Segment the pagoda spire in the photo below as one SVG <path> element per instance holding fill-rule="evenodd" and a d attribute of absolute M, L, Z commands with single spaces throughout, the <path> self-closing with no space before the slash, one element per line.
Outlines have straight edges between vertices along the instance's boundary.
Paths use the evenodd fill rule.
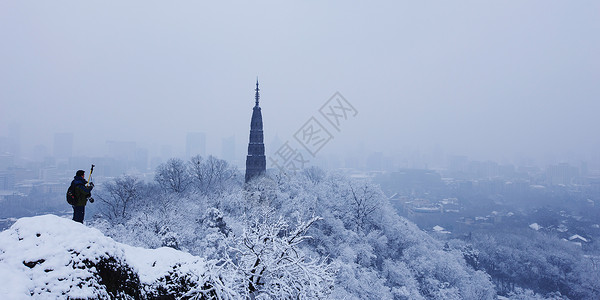
<path fill-rule="evenodd" d="M 250 131 L 248 149 L 248 154 L 246 160 L 246 165 L 245 182 L 248 182 L 252 179 L 265 173 L 266 169 L 266 162 L 264 141 L 262 116 L 261 109 L 259 105 L 259 87 L 258 76 L 257 78 L 255 93 L 255 107 L 254 105 L 250 125 Z"/>
<path fill-rule="evenodd" d="M 260 99 L 259 90 L 260 92 L 259 86 L 258 75 L 257 77 L 255 93 L 255 106 L 259 106 L 259 97 Z"/>

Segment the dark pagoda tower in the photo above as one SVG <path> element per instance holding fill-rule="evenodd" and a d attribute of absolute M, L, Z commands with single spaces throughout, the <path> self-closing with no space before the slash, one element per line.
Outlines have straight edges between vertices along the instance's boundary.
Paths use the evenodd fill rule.
<path fill-rule="evenodd" d="M 262 174 L 266 171 L 266 164 L 265 149 L 263 139 L 263 127 L 261 109 L 259 105 L 259 84 L 257 78 L 255 93 L 255 104 L 252 115 L 250 127 L 250 132 L 248 149 L 248 153 L 246 161 L 246 165 L 245 182 L 247 182 L 253 178 Z"/>

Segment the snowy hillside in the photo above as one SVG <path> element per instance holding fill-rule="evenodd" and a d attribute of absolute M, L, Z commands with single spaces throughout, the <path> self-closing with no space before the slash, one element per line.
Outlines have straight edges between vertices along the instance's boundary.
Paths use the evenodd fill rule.
<path fill-rule="evenodd" d="M 102 215 L 87 221 L 89 228 L 66 218 L 49 215 L 20 219 L 9 229 L 0 233 L 0 299 L 50 298 L 95 299 L 156 299 L 160 298 L 241 299 L 435 299 L 439 300 L 494 299 L 501 295 L 513 299 L 597 299 L 598 269 L 572 244 L 542 236 L 536 231 L 527 229 L 532 235 L 520 237 L 497 232 L 493 236 L 475 232 L 467 239 L 438 239 L 421 230 L 413 223 L 398 215 L 378 186 L 364 180 L 313 170 L 295 176 L 265 177 L 244 185 L 220 180 L 220 184 L 203 185 L 203 181 L 181 180 L 190 183 L 187 192 L 166 189 L 157 184 L 147 184 L 128 176 L 117 178 L 96 193 Z"/>
<path fill-rule="evenodd" d="M 252 251 L 234 249 L 220 260 L 209 260 L 170 248 L 147 249 L 125 245 L 105 236 L 97 229 L 87 227 L 72 220 L 51 215 L 20 219 L 7 230 L 0 233 L 0 299 L 27 299 L 31 297 L 42 299 L 243 299 L 258 295 L 260 299 L 306 299 L 323 298 L 333 283 L 332 270 L 320 261 L 305 257 L 296 245 L 306 239 L 304 233 L 317 217 L 292 229 L 283 220 L 270 224 L 256 224 L 255 229 L 245 233 L 242 238 Z M 280 235 L 282 228 L 290 228 L 290 235 Z"/>
<path fill-rule="evenodd" d="M 62 298 L 94 299 L 98 298 L 138 296 L 142 293 L 156 297 L 174 287 L 168 280 L 174 269 L 185 269 L 182 273 L 202 275 L 205 271 L 205 261 L 197 257 L 169 248 L 161 248 L 152 250 L 133 247 L 119 243 L 103 235 L 100 231 L 69 220 L 52 215 L 19 219 L 10 229 L 0 233 L 0 293 L 3 299 L 28 299 L 32 296 L 45 299 Z"/>

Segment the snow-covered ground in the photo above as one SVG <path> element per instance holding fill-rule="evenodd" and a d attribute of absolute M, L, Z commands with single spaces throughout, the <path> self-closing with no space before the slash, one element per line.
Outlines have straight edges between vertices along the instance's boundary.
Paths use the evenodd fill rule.
<path fill-rule="evenodd" d="M 43 299 L 58 298 L 108 298 L 110 292 L 109 281 L 117 277 L 127 278 L 126 284 L 132 284 L 132 290 L 139 292 L 139 286 L 152 286 L 171 272 L 176 265 L 183 266 L 197 274 L 202 274 L 205 263 L 203 259 L 170 248 L 148 249 L 134 247 L 119 243 L 103 235 L 99 230 L 87 227 L 71 220 L 52 215 L 46 215 L 20 219 L 8 229 L 0 233 L 0 294 L 2 299 L 30 299 L 31 297 Z M 117 273 L 105 275 L 108 270 Z"/>

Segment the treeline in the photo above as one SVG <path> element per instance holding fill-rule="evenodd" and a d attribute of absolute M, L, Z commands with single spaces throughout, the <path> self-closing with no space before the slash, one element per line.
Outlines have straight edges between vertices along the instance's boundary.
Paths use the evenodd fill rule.
<path fill-rule="evenodd" d="M 216 268 L 231 267 L 235 285 L 223 287 L 245 297 L 280 298 L 309 297 L 341 299 L 493 299 L 499 293 L 513 299 L 571 298 L 576 299 L 597 298 L 597 268 L 583 260 L 582 252 L 572 248 L 556 248 L 554 242 L 537 242 L 508 235 L 474 235 L 470 241 L 438 241 L 419 229 L 412 223 L 398 216 L 379 187 L 367 180 L 356 179 L 310 167 L 297 174 L 279 174 L 267 175 L 245 184 L 241 173 L 225 161 L 212 157 L 203 158 L 198 156 L 186 161 L 172 159 L 157 168 L 153 183 L 144 183 L 135 177 L 123 176 L 108 183 L 97 193 L 102 213 L 93 224 L 106 234 L 124 243 L 151 248 L 168 246 L 205 258 Z"/>
<path fill-rule="evenodd" d="M 509 232 L 505 231 L 473 233 L 469 241 L 473 248 L 478 250 L 472 267 L 483 270 L 491 275 L 499 293 L 509 295 L 520 289 L 528 289 L 549 297 L 576 299 L 600 299 L 600 256 L 587 254 L 582 251 L 581 247 L 553 236 L 531 230 L 513 230 Z"/>
<path fill-rule="evenodd" d="M 266 298 L 303 298 L 362 299 L 492 299 L 496 293 L 490 277 L 483 271 L 474 269 L 467 264 L 461 251 L 447 248 L 405 219 L 398 216 L 379 187 L 365 180 L 354 179 L 335 173 L 329 173 L 317 168 L 311 168 L 296 174 L 278 174 L 262 177 L 244 185 L 240 172 L 224 161 L 211 157 L 194 157 L 188 162 L 173 158 L 157 168 L 154 182 L 144 183 L 135 177 L 125 176 L 115 179 L 97 192 L 102 213 L 93 224 L 108 235 L 124 243 L 151 248 L 168 246 L 205 258 L 215 267 L 236 266 L 233 277 L 246 283 L 225 287 L 241 295 Z"/>

